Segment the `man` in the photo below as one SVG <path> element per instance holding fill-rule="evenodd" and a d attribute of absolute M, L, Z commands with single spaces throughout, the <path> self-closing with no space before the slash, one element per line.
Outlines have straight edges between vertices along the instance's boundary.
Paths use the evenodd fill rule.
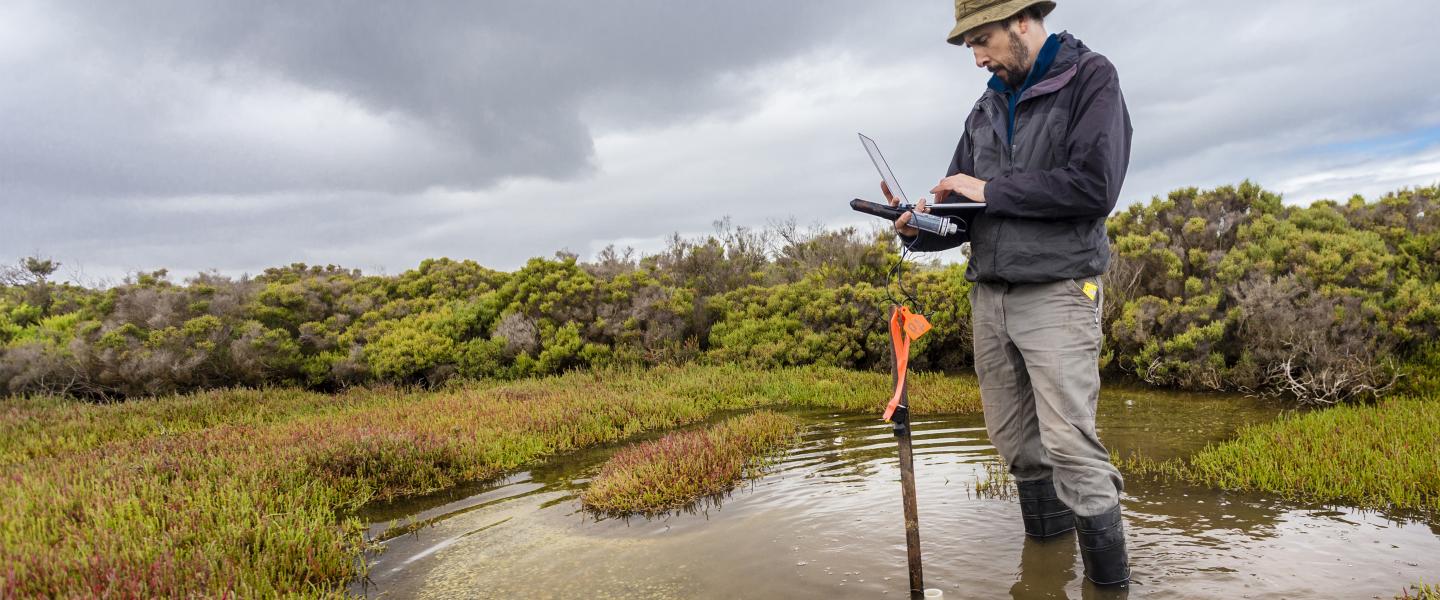
<path fill-rule="evenodd" d="M 1102 276 L 1111 258 L 1104 221 L 1114 207 L 1127 169 L 1132 130 L 1114 66 L 1068 33 L 1046 34 L 1043 21 L 1056 2 L 1031 0 L 956 0 L 957 22 L 947 41 L 972 49 L 977 65 L 993 73 L 987 89 L 969 114 L 947 175 L 932 191 L 935 202 L 966 199 L 987 204 L 970 225 L 971 254 L 966 274 L 970 281 L 976 367 L 989 436 L 1017 480 L 1026 534 L 1041 539 L 1076 529 L 1087 578 L 1098 584 L 1123 584 L 1129 577 L 1119 499 L 1124 482 L 1096 434 L 1095 414 L 1100 384 L 1098 366 L 1101 338 Z M 908 214 L 896 221 L 897 232 L 912 250 L 937 252 L 957 243 L 910 227 Z"/>

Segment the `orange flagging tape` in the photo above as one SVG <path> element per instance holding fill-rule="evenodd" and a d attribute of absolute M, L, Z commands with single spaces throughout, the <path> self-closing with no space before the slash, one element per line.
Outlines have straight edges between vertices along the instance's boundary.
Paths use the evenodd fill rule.
<path fill-rule="evenodd" d="M 907 307 L 900 306 L 894 309 L 890 321 L 890 328 L 897 372 L 895 391 L 882 417 L 883 421 L 890 421 L 900 402 L 905 383 L 910 345 L 912 341 L 922 336 L 931 329 L 931 325 L 923 315 L 913 312 Z"/>

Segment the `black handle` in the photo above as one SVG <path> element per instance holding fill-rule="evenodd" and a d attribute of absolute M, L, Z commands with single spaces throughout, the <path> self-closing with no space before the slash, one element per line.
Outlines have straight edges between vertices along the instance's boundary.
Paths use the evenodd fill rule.
<path fill-rule="evenodd" d="M 894 221 L 905 213 L 910 211 L 912 207 L 904 206 L 899 206 L 893 207 L 887 204 L 882 204 L 866 201 L 858 198 L 851 201 L 850 205 L 853 210 Z"/>

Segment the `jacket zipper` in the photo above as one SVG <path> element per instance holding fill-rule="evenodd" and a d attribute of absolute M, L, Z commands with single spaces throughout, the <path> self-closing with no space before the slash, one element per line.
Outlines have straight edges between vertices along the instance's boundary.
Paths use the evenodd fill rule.
<path fill-rule="evenodd" d="M 1015 155 L 1017 151 L 1018 144 L 1014 143 L 1014 134 L 1018 132 L 1020 121 L 1020 117 L 1019 113 L 1020 109 L 1020 104 L 1018 101 L 1015 108 L 1016 113 L 1014 116 L 1014 123 L 1011 134 L 1010 147 L 1010 169 L 1013 175 L 1015 159 Z"/>
<path fill-rule="evenodd" d="M 1010 138 L 1007 142 L 1008 158 L 1007 175 L 1013 174 L 1015 161 L 1016 145 L 1014 142 L 1014 134 L 1018 132 L 1020 122 L 1019 117 L 1019 103 L 1017 102 L 1015 108 L 1014 122 L 1010 132 Z M 992 271 L 998 278 L 999 274 L 998 265 L 998 257 L 1001 252 L 999 246 L 999 242 L 1001 238 L 1001 232 L 1004 226 L 1004 221 L 1002 220 L 995 229 L 995 237 L 992 244 Z"/>

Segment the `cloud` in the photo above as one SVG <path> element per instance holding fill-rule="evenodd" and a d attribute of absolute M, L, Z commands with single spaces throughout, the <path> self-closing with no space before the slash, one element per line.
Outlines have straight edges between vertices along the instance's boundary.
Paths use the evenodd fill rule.
<path fill-rule="evenodd" d="M 1359 4 L 1282 1 L 1259 4 L 1229 0 L 1201 4 L 1123 0 L 1104 3 L 1093 2 L 1064 16 L 1076 21 L 1073 28 L 1118 65 L 1136 130 L 1129 190 L 1142 191 L 1145 198 L 1169 188 L 1193 185 L 1208 186 L 1250 178 L 1273 185 L 1277 172 L 1297 166 L 1297 156 L 1316 146 L 1357 139 L 1397 136 L 1440 124 L 1440 91 L 1425 74 L 1440 68 L 1440 62 L 1430 48 L 1428 23 L 1440 18 L 1440 5 L 1387 1 Z M 1351 159 L 1374 159 L 1363 153 Z"/>
<path fill-rule="evenodd" d="M 801 223 L 868 224 L 844 206 L 849 197 L 876 195 L 876 178 L 853 134 L 861 130 L 878 140 L 913 199 L 942 175 L 965 116 L 987 79 L 966 49 L 944 44 L 954 6 L 947 2 L 706 3 L 620 2 L 231 3 L 142 1 L 134 2 L 9 2 L 0 7 L 0 132 L 0 258 L 42 252 L 101 276 L 165 267 L 184 274 L 215 267 L 233 275 L 297 261 L 399 272 L 426 257 L 448 255 L 508 269 L 563 248 L 586 255 L 612 242 L 656 249 L 670 232 L 699 234 L 726 215 L 746 227 L 795 216 Z M 1251 178 L 1298 201 L 1435 183 L 1440 121 L 1440 92 L 1426 76 L 1440 69 L 1426 26 L 1440 18 L 1440 5 L 1388 1 L 1365 4 L 1066 0 L 1047 22 L 1052 30 L 1068 29 L 1117 64 L 1136 130 L 1132 164 L 1121 202 L 1137 202 L 1182 186 L 1213 186 Z"/>
<path fill-rule="evenodd" d="M 433 186 L 484 187 L 510 176 L 580 177 L 592 168 L 591 124 L 581 120 L 581 109 L 633 123 L 661 124 L 716 109 L 744 106 L 743 99 L 718 86 L 717 74 L 743 71 L 807 47 L 821 31 L 864 3 L 737 3 L 595 2 L 233 3 L 217 1 L 20 4 L 8 16 L 40 24 L 44 34 L 10 49 L 0 75 L 30 83 L 9 90 L 0 126 L 16 135 L 0 159 L 0 176 L 13 183 L 95 195 L 226 193 L 267 193 L 296 189 L 414 191 Z"/>

